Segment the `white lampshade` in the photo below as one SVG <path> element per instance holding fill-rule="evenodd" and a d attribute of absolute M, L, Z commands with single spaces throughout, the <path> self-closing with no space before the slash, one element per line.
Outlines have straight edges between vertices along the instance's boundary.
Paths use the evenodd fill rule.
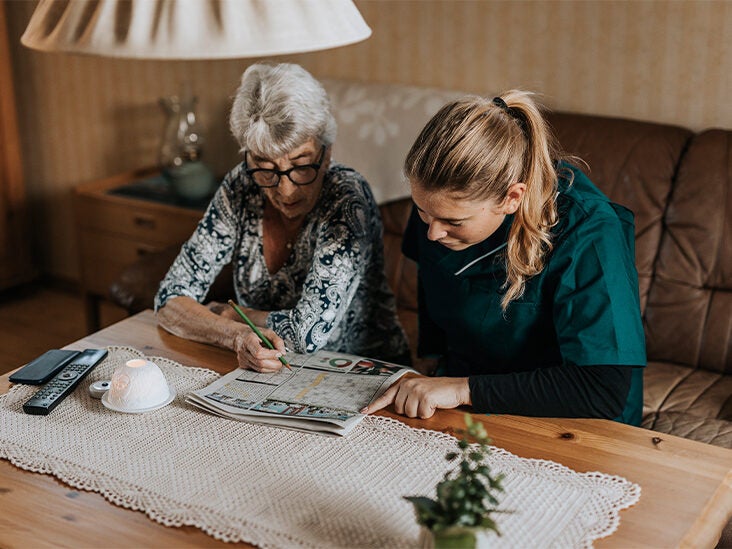
<path fill-rule="evenodd" d="M 41 0 L 21 38 L 21 43 L 32 49 L 139 59 L 213 59 L 259 57 L 315 51 L 351 44 L 368 38 L 372 32 L 350 0 Z"/>

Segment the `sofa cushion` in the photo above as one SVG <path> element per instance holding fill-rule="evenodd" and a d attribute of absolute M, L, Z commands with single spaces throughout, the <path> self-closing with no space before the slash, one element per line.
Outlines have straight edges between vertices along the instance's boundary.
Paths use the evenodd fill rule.
<path fill-rule="evenodd" d="M 677 167 L 686 145 L 693 134 L 688 130 L 674 126 L 624 119 L 557 112 L 548 114 L 548 119 L 563 149 L 583 159 L 590 166 L 587 175 L 610 199 L 629 208 L 635 213 L 636 251 L 636 265 L 638 270 L 641 305 L 641 311 L 645 310 L 645 306 L 663 229 L 663 216 L 666 210 Z"/>
<path fill-rule="evenodd" d="M 655 277 L 649 296 L 645 319 L 648 359 L 684 365 L 714 372 L 732 373 L 732 131 L 710 130 L 695 136 L 683 158 L 666 216 L 666 230 L 660 245 Z"/>
<path fill-rule="evenodd" d="M 641 427 L 655 431 L 698 441 L 726 448 L 732 448 L 732 422 L 701 417 L 681 412 L 660 412 L 644 417 Z"/>
<path fill-rule="evenodd" d="M 732 449 L 732 376 L 665 362 L 649 362 L 644 372 L 644 405 L 642 427 Z"/>

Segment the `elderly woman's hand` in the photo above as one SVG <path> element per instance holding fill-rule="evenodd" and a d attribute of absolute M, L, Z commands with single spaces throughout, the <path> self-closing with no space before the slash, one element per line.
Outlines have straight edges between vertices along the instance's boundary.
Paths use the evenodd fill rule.
<path fill-rule="evenodd" d="M 239 367 L 267 373 L 275 372 L 281 369 L 283 365 L 278 358 L 286 353 L 284 341 L 272 330 L 265 328 L 259 328 L 260 332 L 274 345 L 275 349 L 269 349 L 252 330 L 247 327 L 242 329 L 241 333 L 236 336 L 234 349 L 236 353 Z"/>

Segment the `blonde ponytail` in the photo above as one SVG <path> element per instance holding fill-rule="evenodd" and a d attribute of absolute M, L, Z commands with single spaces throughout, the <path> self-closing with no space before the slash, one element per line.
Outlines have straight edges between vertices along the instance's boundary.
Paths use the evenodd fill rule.
<path fill-rule="evenodd" d="M 508 238 L 506 257 L 507 278 L 505 284 L 506 292 L 502 300 L 502 307 L 505 311 L 511 301 L 519 298 L 523 295 L 527 279 L 541 272 L 544 267 L 545 256 L 552 248 L 551 229 L 557 222 L 556 196 L 558 185 L 558 178 L 555 166 L 556 159 L 559 155 L 549 128 L 531 95 L 521 91 L 509 91 L 503 98 L 511 112 L 510 114 L 523 122 L 522 127 L 527 141 L 522 182 L 527 186 L 515 216 Z"/>

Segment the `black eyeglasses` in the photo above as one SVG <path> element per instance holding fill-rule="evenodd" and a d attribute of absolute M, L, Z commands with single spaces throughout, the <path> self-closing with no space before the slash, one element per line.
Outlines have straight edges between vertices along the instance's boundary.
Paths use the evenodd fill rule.
<path fill-rule="evenodd" d="M 289 169 L 281 171 L 276 169 L 254 168 L 248 168 L 245 170 L 247 175 L 260 187 L 276 187 L 280 182 L 282 176 L 287 176 L 293 184 L 302 186 L 311 184 L 317 179 L 326 148 L 326 146 L 322 145 L 320 154 L 316 163 L 303 165 L 294 166 Z M 248 150 L 245 154 L 245 161 L 246 163 Z"/>

